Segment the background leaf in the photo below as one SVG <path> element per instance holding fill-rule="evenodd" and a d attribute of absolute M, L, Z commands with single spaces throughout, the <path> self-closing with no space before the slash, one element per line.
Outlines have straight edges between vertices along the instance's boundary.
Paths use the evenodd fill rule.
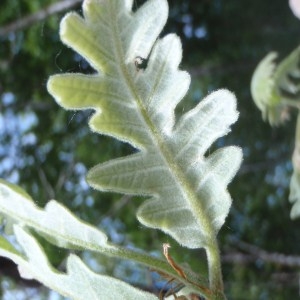
<path fill-rule="evenodd" d="M 298 47 L 281 62 L 280 62 L 277 67 L 274 61 L 278 55 L 274 52 L 269 53 L 259 64 L 256 68 L 251 81 L 251 92 L 254 102 L 261 111 L 264 120 L 268 120 L 271 125 L 278 125 L 289 119 L 289 113 L 287 106 L 295 107 L 299 109 L 300 91 L 300 47 Z"/>
<path fill-rule="evenodd" d="M 300 145 L 300 123 L 299 119 L 300 99 L 300 47 L 298 47 L 290 54 L 276 67 L 273 61 L 276 57 L 275 53 L 268 54 L 260 63 L 257 67 L 253 75 L 251 85 L 251 92 L 254 100 L 258 108 L 262 111 L 263 119 L 268 119 L 271 125 L 277 125 L 290 118 L 290 112 L 291 108 L 296 108 L 298 111 L 298 118 L 296 127 L 295 146 L 292 159 L 293 165 L 293 173 L 290 182 L 290 192 L 289 199 L 293 206 L 290 214 L 292 219 L 294 219 L 300 216 Z"/>
<path fill-rule="evenodd" d="M 293 202 L 293 206 L 290 215 L 292 219 L 295 219 L 300 217 L 300 113 L 298 112 L 297 124 L 296 125 L 295 145 L 293 154 L 292 158 L 293 166 L 293 172 L 290 183 L 290 190 L 289 199 L 292 204 Z"/>
<path fill-rule="evenodd" d="M 263 120 L 268 120 L 272 126 L 272 124 L 278 124 L 279 120 L 278 109 L 278 104 L 280 100 L 274 92 L 274 74 L 276 66 L 274 61 L 277 57 L 277 53 L 271 52 L 262 60 L 256 68 L 253 74 L 251 82 L 251 93 L 254 101 L 257 107 L 261 110 L 262 114 Z"/>

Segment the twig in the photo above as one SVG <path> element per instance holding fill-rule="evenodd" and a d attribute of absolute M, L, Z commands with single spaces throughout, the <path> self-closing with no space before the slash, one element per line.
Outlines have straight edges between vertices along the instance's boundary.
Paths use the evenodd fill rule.
<path fill-rule="evenodd" d="M 58 177 L 57 181 L 55 185 L 54 190 L 58 191 L 62 189 L 62 188 L 66 182 L 67 178 L 70 177 L 71 174 L 74 168 L 75 163 L 73 159 L 68 163 L 68 164 L 67 168 L 61 170 Z"/>
<path fill-rule="evenodd" d="M 226 253 L 221 256 L 221 259 L 222 263 L 226 263 L 233 264 L 246 265 L 250 263 L 254 263 L 257 259 L 258 258 L 253 255 L 239 252 L 229 252 L 231 253 Z"/>
<path fill-rule="evenodd" d="M 37 12 L 19 19 L 15 21 L 0 28 L 0 36 L 5 36 L 12 32 L 13 32 L 26 28 L 35 23 L 39 21 L 41 21 L 45 19 L 49 16 L 53 14 L 58 13 L 71 8 L 83 1 L 81 0 L 64 0 L 59 2 L 58 2 L 51 5 L 42 9 Z"/>
<path fill-rule="evenodd" d="M 300 267 L 300 256 L 286 255 L 280 253 L 274 252 L 268 252 L 256 246 L 240 241 L 235 240 L 234 245 L 249 254 L 237 253 L 232 254 L 231 259 L 229 254 L 223 256 L 223 261 L 228 261 L 226 262 L 233 261 L 247 263 L 254 261 L 257 259 L 261 259 L 265 262 L 273 263 L 277 265 L 285 266 L 290 267 Z"/>
<path fill-rule="evenodd" d="M 218 74 L 219 75 L 231 73 L 238 73 L 247 72 L 252 69 L 254 69 L 256 65 L 256 61 L 251 61 L 243 59 L 241 60 L 233 62 L 235 63 L 227 64 L 211 65 L 207 67 L 197 67 L 189 68 L 188 70 L 192 77 L 198 77 L 203 76 L 214 75 Z"/>
<path fill-rule="evenodd" d="M 38 171 L 39 177 L 41 181 L 43 187 L 46 192 L 47 198 L 50 199 L 54 199 L 55 197 L 55 191 L 49 182 L 46 176 L 46 175 L 41 167 L 38 167 Z"/>

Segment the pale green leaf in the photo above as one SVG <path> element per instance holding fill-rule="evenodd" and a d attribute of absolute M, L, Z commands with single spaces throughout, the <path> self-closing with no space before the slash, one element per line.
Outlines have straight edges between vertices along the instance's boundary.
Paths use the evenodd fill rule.
<path fill-rule="evenodd" d="M 108 242 L 107 237 L 104 233 L 97 228 L 84 222 L 76 217 L 65 207 L 52 199 L 43 209 L 36 206 L 32 200 L 23 190 L 16 186 L 0 180 L 0 213 L 4 215 L 6 219 L 8 218 L 21 225 L 33 229 L 38 233 L 46 238 L 50 242 L 58 246 L 70 249 L 80 249 L 89 250 L 120 258 L 134 260 L 153 269 L 159 270 L 174 276 L 174 272 L 166 262 L 162 260 L 140 252 L 120 247 Z M 5 243 L 5 239 L 1 242 Z"/>
<path fill-rule="evenodd" d="M 0 180 L 0 212 L 5 217 L 5 221 L 12 220 L 12 224 L 17 224 L 25 228 L 29 228 L 34 230 L 39 234 L 43 236 L 54 245 L 70 249 L 85 250 L 89 250 L 98 253 L 123 259 L 129 259 L 148 267 L 168 275 L 172 278 L 176 278 L 185 284 L 189 284 L 186 280 L 182 279 L 166 261 L 141 252 L 111 244 L 104 233 L 95 227 L 84 222 L 76 217 L 67 209 L 56 201 L 52 200 L 43 208 L 37 207 L 29 196 L 23 190 L 16 186 Z M 17 253 L 13 247 L 5 238 L 0 236 L 0 249 L 7 251 Z M 197 277 L 204 287 L 207 283 L 205 279 Z M 186 274 L 192 277 L 196 275 L 191 271 L 186 269 Z"/>
<path fill-rule="evenodd" d="M 117 279 L 102 275 L 97 274 L 93 272 L 75 255 L 70 255 L 67 260 L 66 269 L 66 273 L 62 273 L 52 267 L 49 263 L 42 249 L 35 239 L 20 227 L 16 226 L 15 233 L 18 242 L 25 252 L 25 257 L 9 249 L 0 247 L 0 255 L 8 258 L 12 260 L 17 264 L 21 274 L 27 278 L 34 278 L 64 296 L 76 300 L 98 300 L 103 299 L 112 300 L 121 299 L 119 300 L 134 299 L 139 300 L 143 299 L 148 300 L 158 299 L 154 295 L 137 289 Z"/>
<path fill-rule="evenodd" d="M 258 108 L 261 110 L 263 119 L 269 121 L 271 125 L 276 125 L 281 122 L 280 117 L 280 107 L 279 109 L 280 99 L 278 94 L 274 92 L 275 83 L 274 76 L 276 65 L 274 61 L 277 57 L 277 55 L 275 52 L 271 52 L 260 62 L 256 69 L 252 77 L 251 84 L 251 93 L 254 101 Z"/>
<path fill-rule="evenodd" d="M 296 131 L 295 140 L 295 148 L 294 148 L 292 160 L 293 164 L 293 172 L 290 183 L 290 192 L 289 199 L 292 204 L 293 202 L 293 206 L 290 215 L 292 220 L 300 217 L 300 112 L 298 112 Z"/>
<path fill-rule="evenodd" d="M 48 238 L 58 246 L 69 248 L 86 249 L 99 249 L 104 248 L 109 252 L 109 248 L 106 235 L 99 230 L 85 223 L 74 216 L 64 207 L 57 202 L 53 200 L 47 203 L 46 207 L 43 209 L 37 207 L 32 200 L 23 190 L 16 186 L 0 180 L 0 212 L 5 215 L 13 219 L 19 223 L 34 229 Z"/>
<path fill-rule="evenodd" d="M 158 228 L 174 237 L 180 244 L 191 248 L 206 247 L 210 238 L 214 238 L 227 216 L 231 203 L 231 198 L 226 188 L 239 167 L 241 160 L 241 150 L 235 147 L 226 147 L 206 157 L 206 153 L 213 142 L 228 133 L 231 124 L 235 122 L 238 116 L 235 96 L 224 89 L 211 94 L 192 110 L 188 112 L 175 124 L 174 109 L 187 92 L 190 82 L 189 74 L 178 69 L 182 55 L 181 42 L 176 35 L 170 34 L 161 39 L 157 39 L 166 21 L 168 10 L 167 0 L 150 0 L 135 13 L 131 12 L 131 1 L 111 0 L 98 1 L 90 0 L 83 3 L 83 18 L 73 13 L 66 16 L 61 23 L 61 37 L 64 42 L 85 57 L 97 71 L 95 75 L 67 74 L 52 76 L 48 83 L 48 90 L 63 107 L 70 109 L 94 108 L 96 112 L 89 122 L 92 130 L 128 142 L 138 150 L 136 154 L 106 162 L 93 168 L 88 174 L 88 182 L 96 189 L 131 194 L 149 196 L 148 200 L 141 205 L 137 214 L 139 220 L 144 224 L 153 228 Z M 141 58 L 147 59 L 150 54 L 146 69 L 140 69 L 138 63 Z"/>
<path fill-rule="evenodd" d="M 23 190 L 16 186 L 0 180 L 0 211 L 5 217 L 9 216 L 16 223 L 23 227 L 29 227 L 47 238 L 47 240 L 57 245 L 70 248 L 90 250 L 121 258 L 130 259 L 148 266 L 153 269 L 169 274 L 172 277 L 179 277 L 165 261 L 150 256 L 145 254 L 116 246 L 109 243 L 106 236 L 99 230 L 85 223 L 74 216 L 65 208 L 54 200 L 50 201 L 44 209 L 37 207 L 32 200 Z M 64 286 L 63 290 L 51 281 L 52 273 L 38 274 L 35 264 L 42 266 L 42 263 L 47 264 L 45 257 L 42 261 L 38 260 L 30 261 L 28 263 L 20 263 L 20 270 L 23 276 L 27 278 L 35 278 L 51 288 L 57 290 L 65 296 L 71 286 Z M 26 261 L 24 258 L 4 237 L 0 236 L 0 255 L 13 259 L 17 263 Z M 107 287 L 110 285 L 108 277 L 102 277 L 100 284 L 104 280 Z M 73 293 L 74 299 L 82 299 L 75 296 L 78 291 Z M 116 288 L 113 280 L 111 288 Z M 38 258 L 34 252 L 33 257 Z M 106 297 L 106 293 L 101 296 Z M 128 296 L 131 291 L 128 290 Z M 104 298 L 107 299 L 113 299 L 115 298 Z M 33 250 L 29 250 L 31 254 Z M 101 297 L 94 299 L 102 299 Z"/>
<path fill-rule="evenodd" d="M 264 120 L 268 120 L 271 125 L 277 125 L 289 119 L 289 113 L 287 107 L 291 106 L 299 108 L 300 94 L 300 47 L 298 47 L 277 66 L 274 61 L 278 55 L 274 52 L 269 53 L 258 65 L 253 75 L 251 82 L 251 92 L 254 102 L 261 111 Z"/>
<path fill-rule="evenodd" d="M 291 107 L 300 109 L 300 47 L 298 47 L 289 55 L 276 67 L 274 61 L 276 57 L 276 53 L 271 53 L 266 56 L 258 66 L 253 76 L 251 84 L 251 91 L 255 102 L 262 112 L 264 118 L 267 118 L 271 124 L 278 124 L 289 118 L 289 111 Z M 294 219 L 300 216 L 300 124 L 299 113 L 298 116 L 295 141 L 295 147 L 293 155 L 293 165 L 294 171 L 291 179 L 289 200 L 293 205 L 291 212 L 291 218 Z"/>
<path fill-rule="evenodd" d="M 295 171 L 294 171 L 291 178 L 290 187 L 289 201 L 293 204 L 290 214 L 291 219 L 295 219 L 300 217 L 300 173 L 298 173 Z"/>
<path fill-rule="evenodd" d="M 285 58 L 278 66 L 275 71 L 274 76 L 275 87 L 277 94 L 281 95 L 282 98 L 286 98 L 290 99 L 294 101 L 300 100 L 300 47 L 297 47 L 294 51 Z"/>
<path fill-rule="evenodd" d="M 270 101 L 272 101 L 272 91 L 274 86 L 274 82 L 273 77 L 275 71 L 276 65 L 274 61 L 277 57 L 277 53 L 271 52 L 262 60 L 256 68 L 252 78 L 251 85 L 251 92 L 254 100 L 258 108 L 265 114 L 266 107 L 273 104 L 278 104 Z"/>

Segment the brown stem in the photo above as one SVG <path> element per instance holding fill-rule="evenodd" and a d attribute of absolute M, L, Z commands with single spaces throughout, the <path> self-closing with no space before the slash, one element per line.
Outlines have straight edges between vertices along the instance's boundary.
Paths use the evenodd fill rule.
<path fill-rule="evenodd" d="M 58 2 L 48 6 L 34 13 L 19 19 L 15 21 L 0 28 L 0 36 L 5 36 L 12 32 L 18 31 L 19 30 L 24 29 L 37 22 L 45 19 L 49 16 L 53 14 L 61 12 L 69 9 L 82 2 L 82 0 L 64 0 L 59 2 Z"/>

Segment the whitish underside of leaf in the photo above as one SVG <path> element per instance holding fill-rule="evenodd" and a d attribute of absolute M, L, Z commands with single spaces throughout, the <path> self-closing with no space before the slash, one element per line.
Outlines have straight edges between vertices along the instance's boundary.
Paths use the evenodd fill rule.
<path fill-rule="evenodd" d="M 42 249 L 35 239 L 20 227 L 15 225 L 15 233 L 18 242 L 24 251 L 25 255 L 22 255 L 14 251 L 10 251 L 8 247 L 4 248 L 0 246 L 0 255 L 8 258 L 14 261 L 25 278 L 34 278 L 42 282 L 50 288 L 57 291 L 62 295 L 71 299 L 80 300 L 95 300 L 104 299 L 113 300 L 120 299 L 153 300 L 158 299 L 154 295 L 141 291 L 117 279 L 102 275 L 97 274 L 88 269 L 82 261 L 76 255 L 69 255 L 66 266 L 67 272 L 62 273 L 52 267 L 49 263 Z"/>
<path fill-rule="evenodd" d="M 178 277 L 175 271 L 168 265 L 166 261 L 143 253 L 115 245 L 107 241 L 107 237 L 103 232 L 79 219 L 75 216 L 63 206 L 54 200 L 51 200 L 43 209 L 36 206 L 31 198 L 18 187 L 0 179 L 0 212 L 4 217 L 6 223 L 8 217 L 11 221 L 12 225 L 12 232 L 9 234 L 14 234 L 13 228 L 17 225 L 25 229 L 33 230 L 40 235 L 44 236 L 48 241 L 58 246 L 70 249 L 83 250 L 89 250 L 98 253 L 123 259 L 129 259 L 147 266 L 152 269 L 163 272 L 171 277 Z M 17 250 L 2 236 L 0 236 L 0 256 L 2 255 L 12 259 L 17 262 L 14 258 L 20 256 L 23 258 L 22 254 Z M 48 283 L 46 278 L 36 273 L 32 274 L 22 267 L 24 263 L 20 263 L 20 267 L 24 276 L 28 277 L 32 277 L 44 283 L 48 286 L 60 292 L 55 285 Z M 35 266 L 31 266 L 26 269 L 36 268 Z M 96 299 L 107 299 L 106 297 Z M 27 264 L 35 263 L 34 261 Z"/>
<path fill-rule="evenodd" d="M 163 260 L 132 250 L 119 247 L 109 242 L 106 235 L 102 231 L 95 227 L 86 223 L 78 218 L 62 205 L 52 199 L 43 209 L 36 206 L 31 198 L 18 187 L 10 184 L 0 179 L 0 212 L 5 218 L 5 222 L 11 219 L 11 228 L 15 223 L 34 230 L 39 234 L 45 237 L 50 242 L 57 246 L 70 249 L 89 250 L 107 255 L 125 259 L 130 259 L 152 268 L 174 275 L 170 266 Z M 8 246 L 4 238 L 0 243 L 4 247 Z"/>
<path fill-rule="evenodd" d="M 8 216 L 20 224 L 33 228 L 41 234 L 54 242 L 58 246 L 67 248 L 86 249 L 105 249 L 109 252 L 109 248 L 113 249 L 113 247 L 108 245 L 107 240 L 107 236 L 99 230 L 90 225 L 89 225 L 78 219 L 73 215 L 63 206 L 53 200 L 47 203 L 46 207 L 43 209 L 37 207 L 29 196 L 25 194 L 21 189 L 14 185 L 11 185 L 4 181 L 0 180 L 0 212 L 6 216 Z"/>
<path fill-rule="evenodd" d="M 230 125 L 237 120 L 236 100 L 233 94 L 223 89 L 211 94 L 174 124 L 174 109 L 187 92 L 190 82 L 189 74 L 178 69 L 181 60 L 182 52 L 180 40 L 176 35 L 170 34 L 159 40 L 158 36 L 166 21 L 168 9 L 167 0 L 151 0 L 134 13 L 131 10 L 132 1 L 110 0 L 90 0 L 83 3 L 83 18 L 73 13 L 66 15 L 61 24 L 61 37 L 63 41 L 87 59 L 96 70 L 95 75 L 67 74 L 52 76 L 48 83 L 48 90 L 62 106 L 68 109 L 80 109 L 93 108 L 96 112 L 90 121 L 91 129 L 99 133 L 108 135 L 127 142 L 139 150 L 137 154 L 112 160 L 94 167 L 88 174 L 88 182 L 94 187 L 101 190 L 148 196 L 148 200 L 141 205 L 137 214 L 139 220 L 145 225 L 160 229 L 174 237 L 179 243 L 191 248 L 206 246 L 208 237 L 215 236 L 224 222 L 231 204 L 231 198 L 226 188 L 239 167 L 241 160 L 241 150 L 235 147 L 227 147 L 219 150 L 205 158 L 205 153 L 216 139 L 228 133 Z M 151 50 L 146 69 L 139 69 L 136 65 L 137 57 L 147 58 Z"/>

